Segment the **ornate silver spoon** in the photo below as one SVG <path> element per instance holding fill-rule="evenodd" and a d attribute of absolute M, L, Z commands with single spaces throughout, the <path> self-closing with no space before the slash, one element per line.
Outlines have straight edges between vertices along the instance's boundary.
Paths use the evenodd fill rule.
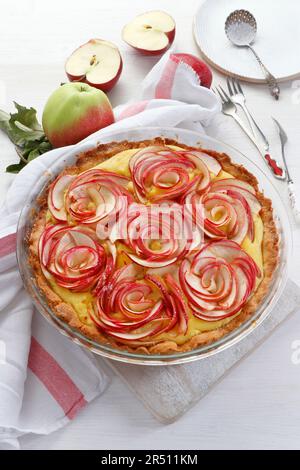
<path fill-rule="evenodd" d="M 279 99 L 280 89 L 276 79 L 269 71 L 251 45 L 255 38 L 257 30 L 257 24 L 254 16 L 248 10 L 236 10 L 227 17 L 225 24 L 225 31 L 228 38 L 233 44 L 239 47 L 247 47 L 251 50 L 258 62 L 264 74 L 270 90 L 271 95 L 277 100 Z"/>

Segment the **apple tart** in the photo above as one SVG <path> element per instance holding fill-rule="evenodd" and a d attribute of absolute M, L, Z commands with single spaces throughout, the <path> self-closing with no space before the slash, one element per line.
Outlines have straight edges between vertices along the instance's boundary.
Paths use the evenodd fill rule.
<path fill-rule="evenodd" d="M 97 342 L 134 352 L 154 354 L 164 354 L 188 351 L 216 341 L 229 333 L 251 318 L 268 291 L 278 262 L 278 236 L 273 217 L 271 201 L 260 192 L 256 178 L 243 167 L 232 162 L 229 156 L 200 148 L 193 148 L 169 139 L 156 138 L 150 141 L 128 142 L 115 142 L 98 147 L 79 156 L 75 165 L 67 168 L 49 185 L 40 199 L 39 211 L 35 216 L 29 240 L 31 265 L 38 285 L 54 314 L 85 336 Z"/>

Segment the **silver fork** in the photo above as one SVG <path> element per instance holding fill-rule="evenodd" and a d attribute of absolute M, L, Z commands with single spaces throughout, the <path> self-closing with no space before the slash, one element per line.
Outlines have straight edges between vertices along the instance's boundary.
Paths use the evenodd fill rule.
<path fill-rule="evenodd" d="M 284 170 L 279 166 L 275 160 L 271 158 L 270 154 L 265 152 L 264 149 L 262 149 L 260 144 L 248 129 L 237 113 L 237 108 L 231 99 L 222 87 L 223 86 L 218 86 L 214 91 L 220 96 L 222 103 L 222 110 L 223 114 L 230 116 L 237 122 L 245 133 L 253 143 L 256 147 L 275 177 L 282 180 L 286 179 L 286 175 Z"/>
<path fill-rule="evenodd" d="M 263 141 L 265 146 L 265 150 L 268 151 L 269 149 L 269 143 L 266 137 L 260 128 L 250 112 L 246 104 L 246 99 L 239 81 L 232 77 L 231 79 L 227 76 L 227 85 L 228 89 L 231 99 L 234 103 L 242 108 L 246 116 L 252 131 L 254 137 L 256 137 L 258 132 Z"/>

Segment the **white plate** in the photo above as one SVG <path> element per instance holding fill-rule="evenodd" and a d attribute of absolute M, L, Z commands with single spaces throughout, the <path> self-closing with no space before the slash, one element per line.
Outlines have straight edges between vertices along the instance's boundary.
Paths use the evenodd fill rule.
<path fill-rule="evenodd" d="M 278 80 L 285 80 L 295 78 L 300 75 L 300 55 L 298 49 L 300 42 L 300 29 L 299 25 L 300 11 L 300 0 L 202 0 L 194 20 L 194 32 L 196 42 L 206 60 L 212 65 L 224 73 L 234 75 L 242 79 L 253 82 L 265 82 L 262 72 L 259 65 L 251 52 L 248 48 L 239 48 L 231 44 L 225 34 L 224 26 L 227 16 L 236 9 L 247 9 L 255 16 L 257 23 L 257 35 L 253 45 L 264 63 Z"/>

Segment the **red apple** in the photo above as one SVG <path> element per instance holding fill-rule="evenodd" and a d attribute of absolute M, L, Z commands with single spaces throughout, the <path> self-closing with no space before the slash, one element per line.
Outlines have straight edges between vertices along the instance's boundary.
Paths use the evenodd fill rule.
<path fill-rule="evenodd" d="M 72 83 L 67 83 L 61 86 L 51 94 L 46 104 L 43 112 L 42 121 L 45 134 L 54 147 L 60 147 L 75 144 L 98 130 L 111 124 L 115 121 L 111 105 L 107 97 L 102 91 L 90 86 L 86 83 L 74 82 Z"/>
<path fill-rule="evenodd" d="M 198 76 L 200 81 L 200 84 L 205 87 L 210 88 L 211 86 L 213 76 L 211 71 L 207 64 L 202 61 L 197 57 L 193 55 L 185 53 L 177 53 L 170 55 L 172 59 L 178 62 L 183 62 L 187 65 L 191 67 Z"/>
<path fill-rule="evenodd" d="M 147 55 L 156 55 L 161 54 L 167 50 L 173 42 L 175 35 L 175 23 L 172 17 L 163 11 L 152 11 L 136 16 L 131 22 L 124 26 L 122 33 L 123 40 L 141 53 Z"/>
<path fill-rule="evenodd" d="M 112 89 L 118 80 L 122 71 L 122 58 L 117 46 L 110 42 L 99 39 L 92 39 L 81 46 L 73 52 L 66 62 L 65 69 L 67 75 L 70 81 L 78 81 L 87 83 L 106 92 Z"/>

